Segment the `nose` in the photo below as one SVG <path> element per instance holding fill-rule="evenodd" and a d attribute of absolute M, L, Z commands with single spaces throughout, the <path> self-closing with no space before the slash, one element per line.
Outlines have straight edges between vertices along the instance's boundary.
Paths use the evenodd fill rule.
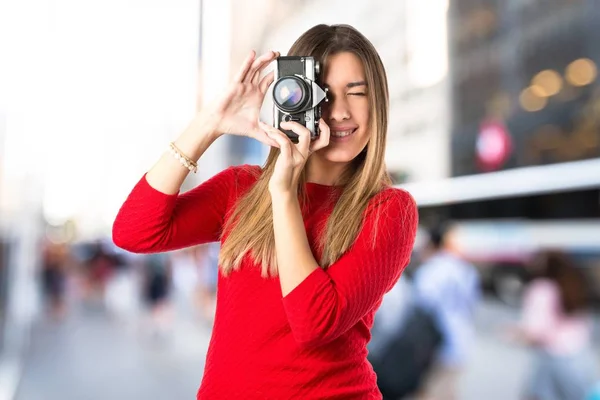
<path fill-rule="evenodd" d="M 345 96 L 330 96 L 330 100 L 326 103 L 325 111 L 327 116 L 329 120 L 334 121 L 342 121 L 350 119 L 351 114 L 349 106 L 347 100 Z"/>

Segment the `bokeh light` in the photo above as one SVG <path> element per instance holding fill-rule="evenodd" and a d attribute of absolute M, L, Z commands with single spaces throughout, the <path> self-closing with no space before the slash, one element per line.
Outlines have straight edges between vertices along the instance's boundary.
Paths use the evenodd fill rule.
<path fill-rule="evenodd" d="M 597 75 L 597 67 L 595 63 L 591 60 L 586 58 L 582 58 L 570 63 L 566 70 L 566 80 L 571 84 L 575 86 L 585 86 L 590 84 L 596 79 Z"/>
<path fill-rule="evenodd" d="M 523 90 L 519 98 L 520 103 L 524 110 L 531 112 L 541 111 L 547 104 L 548 100 L 546 98 L 546 92 L 538 86 L 533 86 L 527 88 Z M 542 93 L 543 95 L 538 94 Z"/>
<path fill-rule="evenodd" d="M 532 85 L 536 86 L 538 91 L 543 90 L 545 97 L 552 96 L 556 95 L 561 90 L 563 85 L 563 81 L 561 75 L 557 72 L 553 70 L 544 70 L 537 74 L 532 80 Z"/>

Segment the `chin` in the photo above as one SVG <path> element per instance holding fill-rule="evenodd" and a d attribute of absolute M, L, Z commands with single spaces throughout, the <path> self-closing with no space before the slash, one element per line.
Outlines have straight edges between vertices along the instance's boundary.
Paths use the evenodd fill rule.
<path fill-rule="evenodd" d="M 346 149 L 324 149 L 328 150 L 322 154 L 323 158 L 328 161 L 334 163 L 346 163 L 350 162 L 356 158 L 360 154 L 360 150 L 353 151 Z"/>

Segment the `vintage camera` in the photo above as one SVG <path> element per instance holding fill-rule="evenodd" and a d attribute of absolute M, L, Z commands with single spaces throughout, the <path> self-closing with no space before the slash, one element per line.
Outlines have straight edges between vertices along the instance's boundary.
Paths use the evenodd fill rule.
<path fill-rule="evenodd" d="M 321 101 L 327 101 L 327 90 L 320 87 L 316 82 L 318 76 L 320 72 L 320 64 L 313 57 L 295 56 L 278 57 L 275 72 L 273 91 L 274 114 L 273 119 L 275 127 L 282 130 L 294 143 L 298 143 L 298 135 L 292 131 L 280 129 L 280 123 L 286 121 L 294 121 L 306 127 L 311 133 L 311 141 L 319 136 L 319 120 L 321 116 Z"/>

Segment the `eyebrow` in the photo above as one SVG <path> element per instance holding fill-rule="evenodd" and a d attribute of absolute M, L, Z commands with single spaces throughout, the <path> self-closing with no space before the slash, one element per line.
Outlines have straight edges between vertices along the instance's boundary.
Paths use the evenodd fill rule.
<path fill-rule="evenodd" d="M 351 82 L 346 85 L 346 88 L 350 89 L 351 88 L 361 86 L 367 86 L 367 83 L 364 81 L 358 81 L 354 82 Z M 322 85 L 325 87 L 329 87 L 330 86 L 326 84 Z"/>
<path fill-rule="evenodd" d="M 356 82 L 351 82 L 346 85 L 347 88 L 351 88 L 359 86 L 367 86 L 367 83 L 364 81 L 358 81 Z"/>

